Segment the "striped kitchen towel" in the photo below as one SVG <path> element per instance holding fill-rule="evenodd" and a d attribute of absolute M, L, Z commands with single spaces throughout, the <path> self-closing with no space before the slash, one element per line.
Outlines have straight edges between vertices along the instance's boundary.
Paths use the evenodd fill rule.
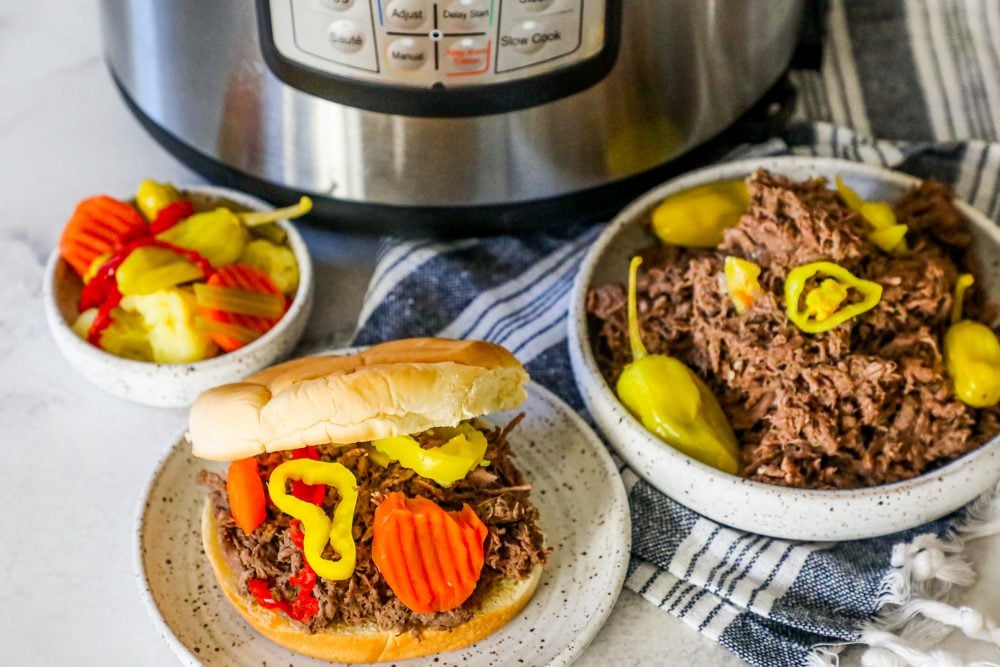
<path fill-rule="evenodd" d="M 961 665 L 935 647 L 939 639 L 956 628 L 971 638 L 1000 645 L 1000 630 L 974 610 L 952 606 L 956 588 L 972 583 L 975 574 L 964 554 L 965 541 L 1000 532 L 1000 488 L 954 515 L 912 531 L 877 539 L 834 544 L 794 543 L 736 531 L 709 521 L 667 498 L 623 467 L 632 510 L 633 556 L 626 586 L 755 665 L 835 665 L 837 651 L 848 642 L 868 645 L 864 665 Z M 1000 221 L 1000 0 L 831 0 L 822 69 L 791 73 L 800 98 L 796 123 L 782 138 L 732 154 L 732 159 L 786 153 L 833 156 L 893 167 L 920 177 L 933 177 L 951 183 L 960 197 Z M 359 321 L 355 343 L 367 344 L 405 336 L 430 335 L 493 340 L 509 347 L 534 377 L 584 414 L 570 370 L 565 333 L 567 299 L 577 267 L 601 227 L 569 224 L 545 233 L 470 240 L 388 240 L 383 244 Z"/>
<path fill-rule="evenodd" d="M 885 140 L 930 141 L 978 140 L 997 143 L 1000 139 L 1000 0 L 830 0 L 821 70 L 792 71 L 792 79 L 801 95 L 799 119 L 826 122 Z"/>
<path fill-rule="evenodd" d="M 963 555 L 964 540 L 1000 531 L 1000 489 L 967 510 L 915 530 L 876 539 L 832 544 L 796 543 L 745 533 L 713 523 L 666 497 L 622 465 L 632 511 L 633 555 L 626 586 L 668 613 L 673 614 L 755 666 L 831 664 L 845 642 L 871 645 L 866 665 L 944 664 L 945 656 L 934 652 L 934 644 L 952 627 L 960 627 L 971 637 L 1000 644 L 1000 633 L 974 612 L 947 605 L 950 586 L 971 584 L 975 574 Z M 526 366 L 533 379 L 549 387 L 585 415 L 569 365 L 566 336 L 567 299 L 578 265 L 602 226 L 567 226 L 547 233 L 449 241 L 388 239 L 382 246 L 359 321 L 355 343 L 365 345 L 400 337 L 430 335 L 491 340 L 507 346 Z M 959 195 L 988 209 L 1000 186 L 984 187 L 1000 166 L 1000 144 L 903 145 L 869 141 L 850 131 L 820 124 L 794 127 L 787 138 L 733 153 L 732 159 L 785 153 L 841 157 L 893 167 L 920 176 L 932 176 L 954 184 Z M 915 616 L 942 623 L 912 622 Z"/>

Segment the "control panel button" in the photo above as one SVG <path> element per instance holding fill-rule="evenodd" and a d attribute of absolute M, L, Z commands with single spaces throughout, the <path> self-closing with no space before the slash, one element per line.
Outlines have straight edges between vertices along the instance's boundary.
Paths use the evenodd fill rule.
<path fill-rule="evenodd" d="M 509 4 L 514 4 L 523 9 L 532 12 L 540 12 L 548 10 L 553 4 L 555 0 L 516 0 Z"/>
<path fill-rule="evenodd" d="M 485 31 L 491 24 L 490 18 L 491 6 L 489 0 L 455 0 L 441 8 L 441 25 L 447 31 Z"/>
<path fill-rule="evenodd" d="M 579 11 L 565 11 L 561 10 L 554 13 L 538 13 L 527 17 L 513 18 L 506 13 L 502 14 L 502 22 L 498 32 L 498 45 L 497 72 L 502 73 L 521 69 L 566 56 L 577 50 L 581 41 L 581 16 Z M 561 2 L 557 7 L 561 8 L 565 6 Z M 507 4 L 503 4 L 506 11 Z"/>
<path fill-rule="evenodd" d="M 523 54 L 532 54 L 537 52 L 549 43 L 561 41 L 563 37 L 559 29 L 550 29 L 545 25 L 533 19 L 516 24 L 509 34 L 501 35 L 500 42 L 501 48 L 510 47 Z"/>
<path fill-rule="evenodd" d="M 484 73 L 490 69 L 491 63 L 492 41 L 488 39 L 479 37 L 463 37 L 452 40 L 445 44 L 445 61 L 449 76 L 459 76 Z"/>
<path fill-rule="evenodd" d="M 387 49 L 386 56 L 389 64 L 395 69 L 405 71 L 411 71 L 420 69 L 428 59 L 428 48 L 421 42 L 425 41 L 408 37 L 392 40 Z"/>
<path fill-rule="evenodd" d="M 354 4 L 356 0 L 318 0 L 319 4 L 325 8 L 340 11 L 349 10 Z"/>
<path fill-rule="evenodd" d="M 412 30 L 420 28 L 428 19 L 429 11 L 420 0 L 393 0 L 386 5 L 384 12 L 384 20 L 386 25 L 393 28 Z"/>
<path fill-rule="evenodd" d="M 330 42 L 335 49 L 344 53 L 355 53 L 362 49 L 365 43 L 365 33 L 354 21 L 346 19 L 335 21 L 328 26 L 327 33 Z"/>

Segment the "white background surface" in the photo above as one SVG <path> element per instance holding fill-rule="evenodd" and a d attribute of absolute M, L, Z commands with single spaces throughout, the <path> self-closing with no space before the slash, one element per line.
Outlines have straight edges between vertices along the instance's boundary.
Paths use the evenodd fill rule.
<path fill-rule="evenodd" d="M 3 665 L 174 665 L 175 660 L 148 620 L 133 579 L 133 524 L 139 496 L 159 456 L 185 427 L 185 411 L 142 408 L 103 394 L 68 369 L 48 335 L 40 302 L 43 265 L 77 200 L 100 192 L 126 197 L 144 177 L 182 183 L 200 180 L 152 141 L 130 115 L 117 94 L 101 60 L 96 2 L 0 0 L 0 401 L 0 430 L 5 456 L 0 494 L 0 639 Z M 625 591 L 611 620 L 578 665 L 734 665 L 740 662 L 672 617 Z M 351 333 L 374 257 L 376 240 L 305 228 L 317 269 L 317 308 L 306 334 L 306 346 L 324 347 L 345 344 Z M 1000 618 L 1000 538 L 973 546 L 983 577 L 969 597 L 981 608 Z M 997 653 L 979 644 L 968 657 L 999 660 Z"/>

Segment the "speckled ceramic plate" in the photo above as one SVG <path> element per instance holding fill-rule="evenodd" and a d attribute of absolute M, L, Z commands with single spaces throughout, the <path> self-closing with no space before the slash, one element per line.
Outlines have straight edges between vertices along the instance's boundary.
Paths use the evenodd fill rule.
<path fill-rule="evenodd" d="M 604 446 L 586 424 L 558 398 L 538 385 L 530 384 L 528 401 L 521 408 L 527 415 L 510 438 L 518 463 L 534 486 L 532 496 L 539 509 L 547 544 L 554 549 L 536 594 L 519 616 L 499 631 L 466 649 L 403 663 L 409 665 L 569 665 L 603 626 L 617 599 L 624 580 L 630 547 L 630 522 L 626 494 L 619 474 Z M 200 517 L 206 491 L 193 482 L 199 469 L 221 466 L 192 457 L 183 437 L 170 448 L 151 479 L 137 516 L 135 568 L 138 586 L 156 628 L 183 663 L 219 665 L 323 665 L 327 663 L 295 654 L 259 636 L 226 601 L 217 586 L 201 547 Z M 488 421 L 505 424 L 516 412 L 489 415 Z"/>

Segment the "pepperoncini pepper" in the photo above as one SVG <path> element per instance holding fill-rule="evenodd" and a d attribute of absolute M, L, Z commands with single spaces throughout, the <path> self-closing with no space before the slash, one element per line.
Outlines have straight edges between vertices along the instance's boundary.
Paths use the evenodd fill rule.
<path fill-rule="evenodd" d="M 868 235 L 868 239 L 882 250 L 893 255 L 898 255 L 909 250 L 904 237 L 908 231 L 907 225 L 899 224 L 894 212 L 890 206 L 883 202 L 866 202 L 838 176 L 836 180 L 837 191 L 848 207 L 859 213 L 870 226 L 871 230 Z"/>
<path fill-rule="evenodd" d="M 965 404 L 978 408 L 989 408 L 1000 402 L 1000 342 L 994 332 L 984 324 L 961 318 L 963 300 L 966 289 L 974 283 L 974 277 L 963 273 L 956 285 L 952 313 L 952 323 L 944 336 L 944 353 L 947 369 L 954 382 L 955 393 Z"/>
<path fill-rule="evenodd" d="M 181 200 L 181 196 L 173 185 L 166 183 L 161 183 L 147 179 L 141 182 L 137 189 L 135 201 L 137 206 L 148 221 L 151 222 L 155 220 L 159 212 L 168 205 Z"/>
<path fill-rule="evenodd" d="M 458 428 L 459 432 L 440 447 L 425 449 L 411 436 L 395 436 L 372 441 L 372 446 L 391 461 L 397 461 L 404 467 L 415 471 L 418 475 L 432 480 L 445 487 L 450 487 L 482 463 L 487 446 L 486 438 L 481 432 L 468 425 L 463 425 Z"/>
<path fill-rule="evenodd" d="M 684 247 L 703 248 L 714 248 L 722 242 L 725 229 L 736 225 L 749 206 L 749 193 L 745 182 L 741 180 L 731 180 L 699 186 L 668 196 L 653 212 L 651 218 L 652 230 L 663 243 Z"/>
<path fill-rule="evenodd" d="M 858 278 L 844 268 L 832 262 L 820 261 L 799 266 L 790 271 L 785 282 L 786 311 L 790 320 L 804 332 L 813 334 L 828 331 L 875 307 L 881 299 L 883 288 L 878 283 Z M 820 285 L 806 292 L 808 280 L 819 273 L 828 276 Z M 849 288 L 858 291 L 863 297 L 861 301 L 843 305 L 849 296 Z M 801 301 L 804 294 L 805 310 L 802 310 Z"/>
<path fill-rule="evenodd" d="M 726 285 L 732 299 L 736 311 L 741 315 L 745 314 L 755 301 L 764 293 L 758 279 L 761 273 L 761 267 L 754 262 L 733 256 L 727 256 L 724 263 L 724 273 L 726 281 Z"/>
<path fill-rule="evenodd" d="M 738 474 L 740 454 L 734 433 L 718 401 L 701 379 L 680 360 L 666 355 L 648 354 L 641 340 L 636 307 L 636 274 L 641 261 L 641 257 L 634 257 L 631 261 L 628 298 L 629 336 L 634 360 L 624 368 L 616 386 L 618 396 L 627 409 L 637 417 L 647 429 L 671 446 L 703 463 L 732 474 Z"/>
<path fill-rule="evenodd" d="M 307 562 L 319 577 L 332 580 L 346 580 L 352 576 L 356 562 L 356 547 L 352 533 L 354 512 L 358 496 L 357 479 L 344 465 L 302 458 L 286 461 L 272 471 L 268 484 L 268 494 L 277 508 L 302 522 L 304 534 L 303 553 Z M 287 480 L 298 480 L 311 485 L 322 484 L 334 487 L 337 491 L 340 499 L 331 520 L 321 507 L 291 495 L 286 490 Z M 337 561 L 326 559 L 322 555 L 327 543 L 337 551 L 341 558 Z"/>
<path fill-rule="evenodd" d="M 128 255 L 117 269 L 115 277 L 119 291 L 124 295 L 140 295 L 151 294 L 157 291 L 195 280 L 203 277 L 203 272 L 196 264 L 172 251 L 165 248 L 150 245 L 136 248 Z"/>
<path fill-rule="evenodd" d="M 251 238 L 246 228 L 272 223 L 278 220 L 300 216 L 311 210 L 311 200 L 304 196 L 297 205 L 270 211 L 253 211 L 237 213 L 225 207 L 195 214 L 182 220 L 157 236 L 158 239 L 180 247 L 196 251 L 210 262 L 213 267 L 220 268 L 236 262 L 243 254 Z"/>
<path fill-rule="evenodd" d="M 165 231 L 157 234 L 156 238 L 176 246 L 195 251 L 208 260 L 214 268 L 220 268 L 233 263 L 240 257 L 250 239 L 247 230 L 233 211 L 221 207 L 214 210 L 195 214 L 182 220 Z"/>
<path fill-rule="evenodd" d="M 292 219 L 300 217 L 310 212 L 312 208 L 312 200 L 306 196 L 302 196 L 297 204 L 268 211 L 249 211 L 236 214 L 244 225 L 251 227 L 269 224 L 285 219 Z"/>

